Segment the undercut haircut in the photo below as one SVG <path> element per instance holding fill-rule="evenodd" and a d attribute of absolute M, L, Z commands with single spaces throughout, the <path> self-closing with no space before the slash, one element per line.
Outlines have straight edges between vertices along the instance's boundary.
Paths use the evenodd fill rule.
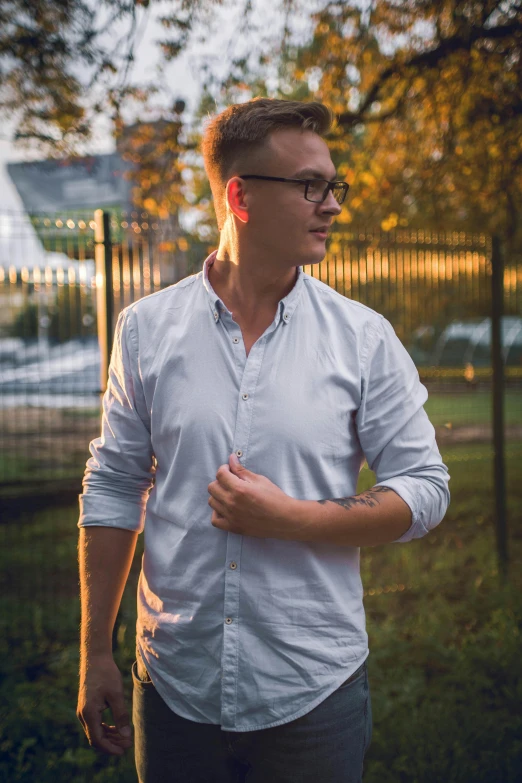
<path fill-rule="evenodd" d="M 231 105 L 221 112 L 211 118 L 204 131 L 201 143 L 201 150 L 205 169 L 212 192 L 214 208 L 219 232 L 223 228 L 226 217 L 226 184 L 230 178 L 253 167 L 260 159 L 272 132 L 285 128 L 299 128 L 303 130 L 310 130 L 325 138 L 335 124 L 335 114 L 330 108 L 319 102 L 308 102 L 260 97 L 244 103 Z"/>

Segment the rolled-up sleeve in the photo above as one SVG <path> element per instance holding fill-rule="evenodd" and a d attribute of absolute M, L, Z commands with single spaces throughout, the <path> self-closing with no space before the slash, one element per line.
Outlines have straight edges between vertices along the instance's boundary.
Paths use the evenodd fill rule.
<path fill-rule="evenodd" d="M 397 336 L 390 322 L 381 316 L 378 322 L 369 327 L 365 353 L 362 359 L 362 399 L 356 418 L 359 439 L 369 467 L 376 475 L 376 485 L 390 487 L 407 503 L 412 512 L 412 525 L 395 543 L 405 542 L 425 535 L 442 521 L 449 504 L 450 494 L 448 485 L 450 477 L 446 466 L 442 461 L 435 437 L 435 431 L 423 407 L 428 397 L 427 389 L 420 381 L 415 364 Z"/>
<path fill-rule="evenodd" d="M 143 530 L 147 498 L 154 479 L 154 464 L 150 431 L 150 416 L 145 402 L 139 371 L 137 334 L 133 322 L 135 317 L 131 308 L 127 308 L 120 313 L 117 323 L 109 370 L 108 384 L 103 399 L 101 435 L 90 443 L 91 458 L 87 462 L 83 482 L 83 494 L 79 495 L 80 508 L 79 527 L 90 526 L 103 526 L 116 527 L 138 532 Z"/>

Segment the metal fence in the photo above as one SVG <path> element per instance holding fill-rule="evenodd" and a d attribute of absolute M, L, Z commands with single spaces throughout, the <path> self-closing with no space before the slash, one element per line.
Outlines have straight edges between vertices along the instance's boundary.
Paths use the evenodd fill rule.
<path fill-rule="evenodd" d="M 210 247 L 191 247 L 176 225 L 150 219 L 146 213 L 110 214 L 98 211 L 60 215 L 4 215 L 0 222 L 0 502 L 46 496 L 53 500 L 79 492 L 90 440 L 99 434 L 99 409 L 116 315 L 126 305 L 200 269 Z M 522 260 L 503 258 L 487 235 L 403 230 L 352 229 L 332 235 L 324 262 L 303 269 L 346 296 L 366 304 L 388 318 L 411 355 L 430 394 L 427 410 L 436 428 L 439 444 L 447 459 L 479 458 L 490 461 L 497 452 L 520 458 L 522 441 L 522 410 L 519 393 L 522 383 Z M 447 450 L 458 445 L 464 448 L 451 454 Z M 497 436 L 492 424 L 497 416 Z"/>
<path fill-rule="evenodd" d="M 45 502 L 45 496 L 66 498 L 77 493 L 88 452 L 88 442 L 98 434 L 101 385 L 100 372 L 104 363 L 100 351 L 100 324 L 106 321 L 109 333 L 112 328 L 111 314 L 130 303 L 186 276 L 189 270 L 186 240 L 174 223 L 150 220 L 146 213 L 94 214 L 90 211 L 55 215 L 4 213 L 0 219 L 0 505 L 11 499 L 19 505 Z M 97 247 L 101 231 L 103 244 L 102 268 L 96 269 Z M 109 283 L 109 296 L 105 296 L 107 278 Z"/>
<path fill-rule="evenodd" d="M 400 230 L 387 232 L 373 229 L 334 234 L 325 260 L 321 264 L 303 268 L 341 293 L 365 304 L 381 313 L 391 321 L 399 337 L 408 349 L 423 377 L 469 378 L 471 371 L 491 367 L 491 335 L 493 250 L 491 238 L 483 234 Z M 503 358 L 509 377 L 518 377 L 522 370 L 522 258 L 504 265 L 503 280 L 504 339 Z M 478 376 L 488 377 L 487 369 Z"/>

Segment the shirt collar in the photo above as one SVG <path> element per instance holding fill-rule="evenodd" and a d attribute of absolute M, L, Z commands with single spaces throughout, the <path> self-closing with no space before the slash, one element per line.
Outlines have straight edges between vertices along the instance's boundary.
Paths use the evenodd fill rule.
<path fill-rule="evenodd" d="M 280 317 L 285 323 L 289 322 L 296 307 L 303 288 L 304 278 L 304 274 L 301 267 L 297 266 L 297 279 L 292 289 L 279 303 L 279 309 Z M 214 262 L 217 256 L 218 250 L 214 250 L 205 260 L 203 264 L 202 275 L 202 280 L 216 324 L 222 311 L 227 309 L 223 302 L 215 292 L 210 283 L 208 275 L 208 269 Z"/>

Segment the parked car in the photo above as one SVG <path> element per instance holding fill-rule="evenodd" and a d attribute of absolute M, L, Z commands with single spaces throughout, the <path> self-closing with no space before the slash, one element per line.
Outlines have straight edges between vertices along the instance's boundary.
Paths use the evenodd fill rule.
<path fill-rule="evenodd" d="M 469 364 L 475 367 L 491 366 L 491 318 L 470 319 L 465 321 L 455 321 L 448 325 L 437 340 L 430 363 L 431 365 L 449 367 L 455 366 L 462 367 Z M 514 316 L 503 316 L 501 320 L 501 340 L 504 362 L 506 366 L 522 366 L 522 317 Z"/>

